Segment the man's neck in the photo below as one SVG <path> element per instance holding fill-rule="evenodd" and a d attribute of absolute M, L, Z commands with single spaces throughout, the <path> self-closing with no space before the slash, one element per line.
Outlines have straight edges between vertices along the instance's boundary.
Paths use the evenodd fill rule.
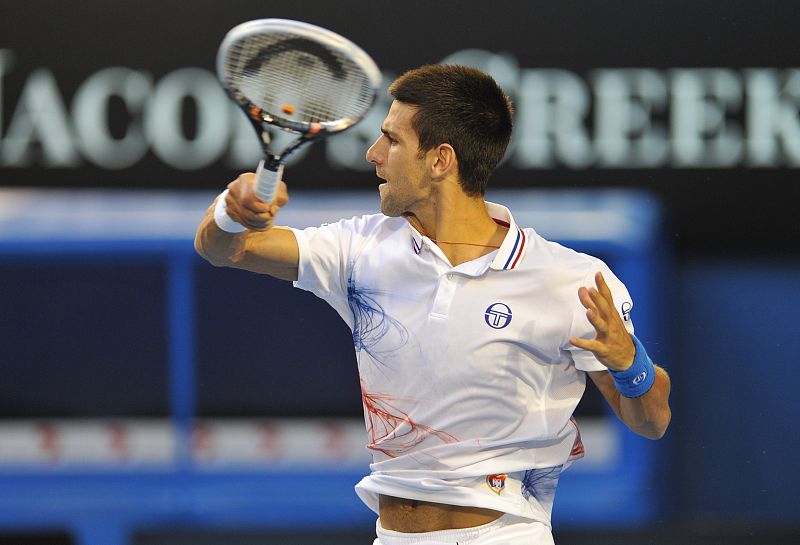
<path fill-rule="evenodd" d="M 470 197 L 459 191 L 438 191 L 435 198 L 430 200 L 427 207 L 407 216 L 407 220 L 422 234 L 434 241 L 439 247 L 453 266 L 476 259 L 499 248 L 508 229 L 496 223 L 488 213 L 482 196 Z"/>

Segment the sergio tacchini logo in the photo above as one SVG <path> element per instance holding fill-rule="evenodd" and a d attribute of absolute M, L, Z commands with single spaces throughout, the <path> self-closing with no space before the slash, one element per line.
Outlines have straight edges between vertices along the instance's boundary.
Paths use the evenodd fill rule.
<path fill-rule="evenodd" d="M 512 319 L 512 313 L 510 308 L 506 304 L 497 302 L 490 305 L 485 312 L 485 322 L 491 327 L 495 329 L 502 329 L 509 325 Z"/>

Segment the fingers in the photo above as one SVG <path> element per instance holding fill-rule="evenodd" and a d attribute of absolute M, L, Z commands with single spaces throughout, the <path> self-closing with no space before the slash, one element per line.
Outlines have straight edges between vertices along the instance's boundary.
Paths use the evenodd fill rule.
<path fill-rule="evenodd" d="M 597 272 L 595 276 L 595 281 L 599 292 L 608 303 L 610 307 L 614 307 L 613 297 L 612 293 L 603 276 L 602 272 Z"/>
<path fill-rule="evenodd" d="M 605 315 L 608 316 L 608 313 L 614 310 L 613 297 L 608 287 L 603 278 L 601 273 L 597 273 L 595 277 L 597 288 L 592 287 L 588 289 L 589 294 L 596 307 Z"/>
<path fill-rule="evenodd" d="M 255 194 L 254 187 L 255 177 L 254 173 L 244 173 L 228 185 L 229 191 L 226 198 L 227 213 L 233 219 L 249 229 L 257 231 L 264 231 L 272 227 L 278 212 L 289 200 L 286 185 L 282 180 L 279 184 L 275 199 L 272 203 L 266 203 L 260 200 Z"/>
<path fill-rule="evenodd" d="M 597 309 L 596 305 L 590 293 L 589 288 L 584 287 L 580 287 L 578 291 L 579 299 L 582 304 L 586 309 L 593 310 Z"/>
<path fill-rule="evenodd" d="M 582 349 L 594 352 L 600 351 L 603 347 L 599 342 L 591 340 L 584 339 L 577 337 L 571 337 L 569 340 L 570 344 Z"/>
<path fill-rule="evenodd" d="M 599 300 L 597 291 L 592 288 L 581 287 L 579 290 L 579 298 L 582 304 L 587 310 L 586 314 L 587 318 L 600 336 L 607 335 L 608 329 L 605 315 L 603 313 L 608 305 L 602 307 L 602 301 Z"/>
<path fill-rule="evenodd" d="M 288 203 L 289 199 L 287 187 L 286 182 L 280 181 L 278 185 L 276 194 L 273 205 L 274 204 L 279 208 L 284 206 Z"/>
<path fill-rule="evenodd" d="M 570 343 L 579 348 L 590 351 L 597 357 L 600 362 L 612 369 L 624 369 L 629 366 L 635 354 L 635 349 L 621 318 L 615 308 L 611 291 L 601 272 L 595 274 L 596 287 L 581 287 L 578 291 L 580 302 L 587 309 L 585 315 L 597 334 L 593 341 L 575 337 L 570 338 Z"/>
<path fill-rule="evenodd" d="M 595 275 L 595 282 L 598 289 L 603 295 L 608 297 L 608 299 L 612 297 L 610 289 L 605 281 L 604 277 L 602 273 L 598 271 Z"/>
<path fill-rule="evenodd" d="M 612 294 L 602 275 L 599 271 L 595 276 L 595 280 L 597 284 L 597 288 L 593 287 L 588 288 L 584 287 L 579 288 L 579 298 L 582 304 L 588 311 L 587 316 L 594 326 L 597 328 L 598 323 L 603 323 L 602 330 L 606 331 L 605 321 L 612 320 L 615 311 Z"/>
<path fill-rule="evenodd" d="M 590 309 L 587 311 L 586 316 L 590 323 L 594 328 L 596 332 L 598 339 L 603 339 L 607 337 L 609 333 L 609 329 L 607 321 L 600 316 L 597 312 Z"/>

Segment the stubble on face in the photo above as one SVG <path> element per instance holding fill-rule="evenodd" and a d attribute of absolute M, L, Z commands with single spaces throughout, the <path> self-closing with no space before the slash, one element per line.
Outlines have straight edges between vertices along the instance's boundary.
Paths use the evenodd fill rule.
<path fill-rule="evenodd" d="M 430 182 L 425 175 L 424 160 L 418 159 L 418 163 L 409 165 L 400 176 L 380 184 L 379 188 L 381 211 L 385 216 L 394 217 L 413 215 L 418 207 L 425 206 L 430 197 Z"/>
<path fill-rule="evenodd" d="M 419 151 L 417 137 L 412 126 L 414 108 L 394 101 L 382 127 L 384 137 L 391 143 L 385 152 L 384 159 L 377 167 L 376 174 L 385 181 L 379 187 L 381 211 L 385 216 L 396 217 L 412 214 L 414 208 L 425 198 L 425 161 Z"/>
<path fill-rule="evenodd" d="M 391 217 L 398 217 L 407 212 L 407 199 L 405 199 L 391 188 L 389 187 L 388 183 L 384 183 L 379 186 L 379 188 L 381 211 L 384 215 Z"/>

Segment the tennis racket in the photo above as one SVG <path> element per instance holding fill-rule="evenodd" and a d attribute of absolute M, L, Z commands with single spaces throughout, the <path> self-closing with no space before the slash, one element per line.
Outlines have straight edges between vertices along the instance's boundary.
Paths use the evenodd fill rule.
<path fill-rule="evenodd" d="M 264 155 L 256 171 L 255 192 L 258 198 L 267 203 L 272 203 L 287 158 L 321 138 L 343 131 L 359 122 L 374 103 L 382 75 L 370 56 L 349 40 L 333 32 L 307 23 L 281 19 L 262 19 L 243 23 L 230 30 L 220 46 L 217 57 L 217 74 L 228 94 L 243 110 L 257 133 Z M 292 141 L 279 153 L 271 149 L 270 131 L 272 127 L 297 134 L 297 138 Z"/>

